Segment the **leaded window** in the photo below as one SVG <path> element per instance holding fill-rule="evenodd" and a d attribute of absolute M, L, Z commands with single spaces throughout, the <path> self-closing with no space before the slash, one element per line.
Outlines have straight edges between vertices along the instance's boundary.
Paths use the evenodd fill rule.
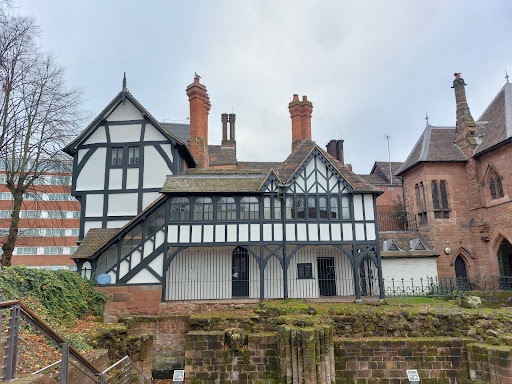
<path fill-rule="evenodd" d="M 339 219 L 339 212 L 338 201 L 338 197 L 331 197 L 330 200 L 330 218 L 333 219 Z"/>
<path fill-rule="evenodd" d="M 312 263 L 298 263 L 297 266 L 297 270 L 298 274 L 297 279 L 313 279 L 312 267 Z"/>
<path fill-rule="evenodd" d="M 194 204 L 193 213 L 193 220 L 213 220 L 213 202 L 211 198 L 207 197 L 200 197 L 195 200 Z"/>
<path fill-rule="evenodd" d="M 163 204 L 160 206 L 145 219 L 146 227 L 145 236 L 146 238 L 153 235 L 157 231 L 162 228 L 165 224 L 165 205 Z"/>
<path fill-rule="evenodd" d="M 269 220 L 272 219 L 272 213 L 271 198 L 269 197 L 265 197 L 263 201 L 264 203 L 264 218 L 265 220 Z"/>
<path fill-rule="evenodd" d="M 122 166 L 123 160 L 123 147 L 113 147 L 112 150 L 111 161 L 111 165 L 114 167 L 118 167 Z"/>
<path fill-rule="evenodd" d="M 342 215 L 342 219 L 349 219 L 351 218 L 350 209 L 350 198 L 346 196 L 345 196 L 341 198 L 341 202 L 342 206 L 341 211 Z"/>
<path fill-rule="evenodd" d="M 222 197 L 217 200 L 217 220 L 236 220 L 236 200 L 232 197 Z"/>
<path fill-rule="evenodd" d="M 128 147 L 128 164 L 131 165 L 135 165 L 139 164 L 139 148 L 138 146 Z"/>
<path fill-rule="evenodd" d="M 255 197 L 243 197 L 240 201 L 240 220 L 255 220 L 259 219 L 259 200 Z"/>
<path fill-rule="evenodd" d="M 319 218 L 323 219 L 327 219 L 328 215 L 327 214 L 327 198 L 322 196 L 323 197 L 319 197 L 318 202 L 318 204 Z"/>
<path fill-rule="evenodd" d="M 117 264 L 117 245 L 113 243 L 105 252 L 104 251 L 98 259 L 96 270 L 96 275 L 103 274 L 107 272 L 110 268 Z"/>
<path fill-rule="evenodd" d="M 308 217 L 313 219 L 316 218 L 316 198 L 314 197 L 309 197 L 308 200 Z"/>
<path fill-rule="evenodd" d="M 286 219 L 293 219 L 294 209 L 294 201 L 293 197 L 287 197 L 286 200 L 286 204 L 285 209 L 286 213 L 285 214 Z"/>
<path fill-rule="evenodd" d="M 420 224 L 424 224 L 427 223 L 427 216 L 425 200 L 425 195 L 424 186 L 423 182 L 419 182 L 421 183 L 415 185 L 415 189 L 416 195 L 417 205 L 419 221 Z"/>
<path fill-rule="evenodd" d="M 177 221 L 179 220 L 182 221 L 190 220 L 190 202 L 188 198 L 184 197 L 176 197 L 171 200 L 170 205 L 170 220 Z"/>
<path fill-rule="evenodd" d="M 431 188 L 433 205 L 434 215 L 434 219 L 445 219 L 449 218 L 449 211 L 447 194 L 446 185 L 446 181 L 440 181 L 438 186 L 437 181 L 431 181 Z"/>
<path fill-rule="evenodd" d="M 279 198 L 274 198 L 273 203 L 274 201 L 274 219 L 278 220 L 281 219 L 281 199 Z"/>
<path fill-rule="evenodd" d="M 300 219 L 304 219 L 305 217 L 305 198 L 303 197 L 297 197 L 296 200 L 297 218 Z"/>

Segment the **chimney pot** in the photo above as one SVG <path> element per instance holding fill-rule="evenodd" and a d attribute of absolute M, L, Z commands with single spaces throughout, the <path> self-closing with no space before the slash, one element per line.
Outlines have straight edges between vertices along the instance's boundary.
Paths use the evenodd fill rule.
<path fill-rule="evenodd" d="M 222 128 L 222 140 L 225 141 L 227 140 L 227 129 L 228 119 L 228 115 L 227 113 L 223 113 L 221 114 Z"/>
<path fill-rule="evenodd" d="M 303 101 L 307 101 L 307 97 L 305 94 L 303 97 Z"/>
<path fill-rule="evenodd" d="M 298 101 L 299 99 L 299 98 L 298 94 L 294 94 L 293 97 L 293 101 Z"/>
<path fill-rule="evenodd" d="M 232 113 L 233 114 L 229 114 L 230 132 L 230 139 L 231 141 L 235 141 L 235 125 L 236 115 Z"/>
<path fill-rule="evenodd" d="M 461 73 L 454 73 L 454 75 L 456 79 L 460 79 L 460 77 Z"/>

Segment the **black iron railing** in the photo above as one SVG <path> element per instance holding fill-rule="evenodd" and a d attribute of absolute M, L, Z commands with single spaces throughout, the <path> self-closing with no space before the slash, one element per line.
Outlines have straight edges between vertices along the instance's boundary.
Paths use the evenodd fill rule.
<path fill-rule="evenodd" d="M 413 231 L 418 230 L 416 215 L 412 213 L 394 212 L 377 212 L 378 227 L 380 232 L 389 231 Z"/>

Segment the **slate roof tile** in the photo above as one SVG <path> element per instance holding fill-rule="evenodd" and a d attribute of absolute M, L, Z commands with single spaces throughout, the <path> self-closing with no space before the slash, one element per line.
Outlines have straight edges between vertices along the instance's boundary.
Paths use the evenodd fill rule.
<path fill-rule="evenodd" d="M 405 231 L 403 232 L 379 232 L 379 236 L 381 251 L 381 256 L 384 258 L 417 257 L 436 257 L 440 255 L 421 233 L 417 231 Z M 427 250 L 418 251 L 411 250 L 410 241 L 419 238 Z M 384 247 L 383 245 L 385 240 L 390 240 L 391 238 L 401 251 L 383 251 Z"/>
<path fill-rule="evenodd" d="M 109 241 L 119 230 L 119 228 L 93 228 L 88 231 L 86 235 L 75 252 L 72 256 L 73 259 L 85 259 L 91 256 L 99 249 Z"/>

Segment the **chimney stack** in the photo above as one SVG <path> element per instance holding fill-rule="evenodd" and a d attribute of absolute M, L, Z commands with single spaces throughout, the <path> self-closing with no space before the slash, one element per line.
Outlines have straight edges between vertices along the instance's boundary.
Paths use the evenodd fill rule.
<path fill-rule="evenodd" d="M 465 88 L 465 81 L 460 77 L 460 73 L 454 73 L 455 77 L 452 88 L 454 88 L 456 101 L 456 115 L 457 119 L 456 122 L 457 144 L 466 155 L 467 156 L 471 157 L 473 149 L 477 146 L 477 139 L 476 125 L 472 116 L 466 99 Z"/>
<path fill-rule="evenodd" d="M 232 113 L 228 115 L 227 113 L 222 113 L 223 134 L 223 138 L 221 144 L 224 147 L 234 147 L 236 150 L 235 131 L 235 125 L 236 115 Z M 228 136 L 228 129 L 227 125 L 229 121 L 229 139 Z"/>
<path fill-rule="evenodd" d="M 232 113 L 230 114 L 229 114 L 230 132 L 230 141 L 235 141 L 235 125 L 236 115 Z"/>
<path fill-rule="evenodd" d="M 207 92 L 206 87 L 199 82 L 200 77 L 196 74 L 194 82 L 187 87 L 186 91 L 189 98 L 190 110 L 190 137 L 187 144 L 197 164 L 198 168 L 209 168 L 208 143 L 208 116 L 211 106 Z"/>
<path fill-rule="evenodd" d="M 221 114 L 222 128 L 222 143 L 223 143 L 228 140 L 227 135 L 228 113 L 223 113 Z"/>
<path fill-rule="evenodd" d="M 344 159 L 343 146 L 344 140 L 330 140 L 328 144 L 326 146 L 327 152 L 343 164 L 344 164 Z"/>
<path fill-rule="evenodd" d="M 311 139 L 311 119 L 313 106 L 311 102 L 307 100 L 307 96 L 303 96 L 302 102 L 300 101 L 298 95 L 294 93 L 293 99 L 289 104 L 289 109 L 292 122 L 292 151 L 294 151 L 298 144 L 307 137 L 307 138 Z"/>

